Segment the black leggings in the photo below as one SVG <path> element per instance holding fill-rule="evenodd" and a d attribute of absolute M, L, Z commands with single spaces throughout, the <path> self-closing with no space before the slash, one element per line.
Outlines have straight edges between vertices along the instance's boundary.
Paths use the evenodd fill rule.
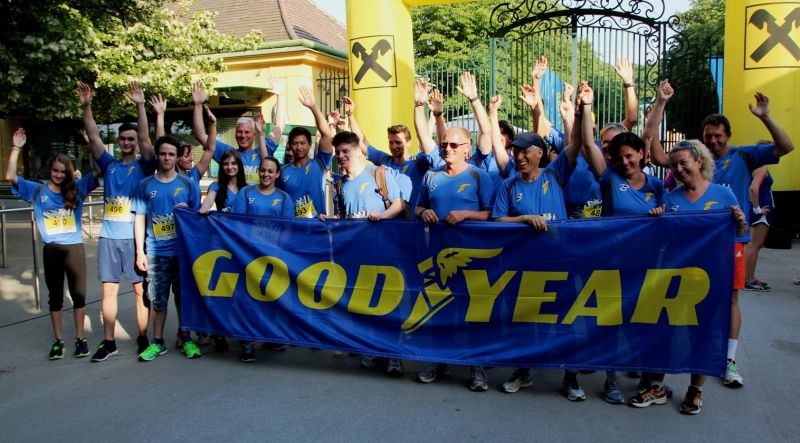
<path fill-rule="evenodd" d="M 64 293 L 64 279 L 65 273 L 73 303 L 73 307 L 77 309 L 85 307 L 86 303 L 86 275 L 85 254 L 83 244 L 71 244 L 67 245 L 51 243 L 44 246 L 43 256 L 45 280 L 49 295 L 49 311 L 61 311 L 63 307 Z"/>

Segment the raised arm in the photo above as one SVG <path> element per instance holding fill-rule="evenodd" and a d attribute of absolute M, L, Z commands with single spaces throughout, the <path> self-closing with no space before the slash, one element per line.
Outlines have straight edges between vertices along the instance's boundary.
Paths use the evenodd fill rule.
<path fill-rule="evenodd" d="M 429 85 L 426 80 L 418 79 L 415 81 L 414 98 L 414 119 L 415 131 L 422 150 L 425 154 L 430 154 L 435 148 L 435 144 L 429 128 L 425 114 L 425 105 L 428 99 L 428 89 Z"/>
<path fill-rule="evenodd" d="M 563 88 L 562 99 L 559 105 L 559 110 L 562 120 L 564 132 L 564 137 L 563 146 L 568 146 L 572 141 L 572 133 L 574 125 L 575 115 L 575 108 L 572 100 L 573 88 L 571 84 L 565 82 Z"/>
<path fill-rule="evenodd" d="M 156 115 L 155 138 L 157 139 L 165 135 L 166 135 L 165 128 L 165 114 L 167 107 L 167 100 L 163 99 L 161 95 L 154 95 L 150 97 L 149 101 Z"/>
<path fill-rule="evenodd" d="M 209 131 L 207 136 L 203 154 L 195 166 L 200 174 L 200 176 L 203 176 L 207 170 L 213 157 L 215 150 L 217 134 L 216 124 L 217 122 L 216 118 L 207 105 L 203 105 L 209 120 Z"/>
<path fill-rule="evenodd" d="M 437 136 L 437 140 L 441 141 L 442 140 L 447 129 L 445 120 L 443 116 L 444 106 L 442 93 L 437 89 L 433 89 L 428 97 L 428 102 L 430 110 L 435 122 L 435 127 Z"/>
<path fill-rule="evenodd" d="M 271 79 L 272 88 L 271 89 L 276 96 L 276 103 L 274 108 L 273 127 L 272 127 L 269 135 L 273 142 L 277 145 L 281 143 L 284 127 L 287 120 L 287 111 L 285 101 L 285 92 L 286 88 L 284 80 Z"/>
<path fill-rule="evenodd" d="M 149 161 L 154 155 L 154 151 L 149 132 L 149 127 L 145 105 L 145 98 L 143 90 L 141 86 L 138 82 L 131 82 L 126 96 L 136 104 L 138 117 L 137 121 L 138 131 L 138 139 L 141 157 Z"/>
<path fill-rule="evenodd" d="M 354 114 L 355 106 L 354 102 L 349 96 L 342 96 L 342 101 L 344 106 L 344 110 L 348 120 L 351 131 L 358 136 L 362 152 L 366 157 L 367 153 L 367 147 L 369 143 L 360 127 Z"/>
<path fill-rule="evenodd" d="M 592 132 L 593 128 L 591 113 L 591 106 L 587 106 L 589 109 L 589 115 L 584 115 L 583 112 L 572 114 L 572 120 L 569 125 L 569 129 L 570 133 L 565 133 L 565 138 L 570 141 L 564 143 L 564 151 L 570 164 L 574 166 L 581 151 L 591 149 L 598 152 L 594 145 L 594 137 L 586 137 L 583 133 L 584 129 L 584 120 L 588 120 L 588 126 Z M 584 94 L 583 100 L 587 99 L 591 101 L 592 97 L 587 98 L 588 92 Z M 571 103 L 569 108 L 574 109 Z M 570 94 L 572 88 L 570 86 Z M 567 130 L 565 124 L 565 131 Z"/>
<path fill-rule="evenodd" d="M 642 136 L 643 139 L 648 141 L 651 162 L 658 166 L 669 167 L 669 160 L 660 141 L 659 129 L 662 122 L 665 108 L 667 103 L 674 94 L 674 90 L 665 78 L 656 89 L 656 100 L 647 118 Z"/>
<path fill-rule="evenodd" d="M 489 117 L 491 123 L 492 145 L 494 155 L 499 171 L 504 171 L 509 161 L 509 155 L 505 148 L 505 142 L 499 126 L 499 110 L 502 104 L 502 97 L 497 95 L 490 98 Z"/>
<path fill-rule="evenodd" d="M 638 103 L 633 75 L 633 69 L 630 61 L 625 58 L 621 58 L 615 67 L 615 71 L 623 83 L 625 98 L 625 108 L 626 116 L 622 123 L 626 128 L 630 132 L 636 124 L 638 119 Z"/>
<path fill-rule="evenodd" d="M 78 87 L 76 91 L 78 95 L 83 112 L 83 118 L 84 126 L 89 142 L 89 147 L 93 158 L 100 158 L 105 151 L 105 147 L 100 136 L 100 133 L 92 114 L 91 105 L 94 93 L 86 83 L 82 83 Z"/>
<path fill-rule="evenodd" d="M 549 135 L 552 129 L 552 125 L 548 118 L 543 105 L 542 96 L 541 79 L 548 69 L 548 58 L 542 55 L 537 60 L 532 73 L 532 83 L 531 88 L 535 95 L 535 101 L 532 106 L 526 102 L 531 110 L 532 118 L 532 131 L 537 133 L 542 137 Z"/>
<path fill-rule="evenodd" d="M 18 182 L 17 177 L 17 166 L 19 153 L 26 142 L 26 135 L 24 129 L 20 127 L 14 133 L 12 137 L 12 145 L 10 149 L 5 178 L 13 185 L 17 185 Z"/>
<path fill-rule="evenodd" d="M 317 105 L 315 97 L 311 88 L 307 86 L 301 86 L 299 99 L 301 103 L 311 111 L 314 117 L 317 128 L 320 134 L 320 137 L 318 143 L 319 150 L 326 153 L 333 153 L 332 134 L 327 122 L 326 118 Z"/>
<path fill-rule="evenodd" d="M 193 135 L 201 145 L 206 146 L 207 140 L 207 136 L 204 125 L 203 118 L 203 106 L 207 100 L 208 96 L 204 89 L 204 85 L 200 82 L 195 82 L 192 86 L 193 116 Z"/>
<path fill-rule="evenodd" d="M 266 145 L 265 134 L 266 122 L 261 112 L 257 112 L 254 118 L 255 142 L 258 148 L 260 158 L 262 159 L 268 155 L 268 150 Z M 206 108 L 207 111 L 210 112 L 207 107 Z"/>
<path fill-rule="evenodd" d="M 756 92 L 754 96 L 756 101 L 756 105 L 748 104 L 750 110 L 753 115 L 760 119 L 767 129 L 775 145 L 774 152 L 774 156 L 778 158 L 791 152 L 794 148 L 793 143 L 790 137 L 777 122 L 771 118 L 770 113 L 769 100 L 767 96 L 760 92 Z"/>
<path fill-rule="evenodd" d="M 460 85 L 456 88 L 463 96 L 469 100 L 474 115 L 479 127 L 478 147 L 484 155 L 488 155 L 491 151 L 491 127 L 488 115 L 485 108 L 482 103 L 479 95 L 476 81 L 474 77 L 470 72 L 464 71 L 461 76 L 460 81 Z"/>
<path fill-rule="evenodd" d="M 590 168 L 598 178 L 605 172 L 606 164 L 605 160 L 600 150 L 593 146 L 594 136 L 591 116 L 593 97 L 593 91 L 587 82 L 582 82 L 578 88 L 578 94 L 576 102 L 576 107 L 580 110 L 575 113 L 581 116 L 580 120 L 583 153 L 588 163 Z"/>

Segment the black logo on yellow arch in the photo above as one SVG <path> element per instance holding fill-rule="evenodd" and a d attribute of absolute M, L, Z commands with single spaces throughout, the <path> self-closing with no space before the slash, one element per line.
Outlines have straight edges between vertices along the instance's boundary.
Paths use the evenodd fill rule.
<path fill-rule="evenodd" d="M 396 72 L 396 64 L 394 36 L 390 35 L 378 35 L 376 36 L 366 36 L 352 39 L 350 43 L 350 72 L 354 72 L 353 79 L 353 90 L 374 88 L 397 87 Z"/>
<path fill-rule="evenodd" d="M 793 2 L 789 3 L 768 3 L 746 7 L 745 42 L 745 69 L 780 68 L 795 68 L 800 67 L 800 2 Z"/>

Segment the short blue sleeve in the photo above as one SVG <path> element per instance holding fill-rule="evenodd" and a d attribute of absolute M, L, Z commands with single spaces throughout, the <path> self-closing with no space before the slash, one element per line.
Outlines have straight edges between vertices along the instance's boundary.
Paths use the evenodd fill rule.
<path fill-rule="evenodd" d="M 774 155 L 774 144 L 768 145 L 751 145 L 738 147 L 738 149 L 746 153 L 749 159 L 749 168 L 752 170 L 765 165 L 774 164 L 778 163 L 778 159 Z"/>
<path fill-rule="evenodd" d="M 215 144 L 215 150 L 212 158 L 215 162 L 220 163 L 220 160 L 223 153 L 228 150 L 233 149 L 233 147 L 219 140 L 217 140 Z"/>
<path fill-rule="evenodd" d="M 82 200 L 87 196 L 100 185 L 98 181 L 92 172 L 89 172 L 75 183 L 79 194 Z"/>
<path fill-rule="evenodd" d="M 272 138 L 268 135 L 266 135 L 264 141 L 266 148 L 267 152 L 267 156 L 274 156 L 274 154 L 277 150 L 278 146 Z"/>
<path fill-rule="evenodd" d="M 508 194 L 509 192 L 509 180 L 506 180 L 497 188 L 496 197 L 494 205 L 492 211 L 492 218 L 497 218 L 509 216 Z"/>
<path fill-rule="evenodd" d="M 36 189 L 43 185 L 39 183 L 26 180 L 24 178 L 17 176 L 17 184 L 12 186 L 11 190 L 13 194 L 17 196 L 21 199 L 25 201 L 30 203 L 34 196 Z"/>
<path fill-rule="evenodd" d="M 487 210 L 492 211 L 494 203 L 494 186 L 489 174 L 482 170 L 478 170 L 479 175 L 481 180 L 479 194 L 479 202 L 482 209 L 480 210 Z"/>
<path fill-rule="evenodd" d="M 367 150 L 367 159 L 375 165 L 380 166 L 385 160 L 392 158 L 388 153 L 381 151 L 375 148 L 371 145 L 368 145 Z"/>
<path fill-rule="evenodd" d="M 549 134 L 543 138 L 545 142 L 557 150 L 559 154 L 563 151 L 564 145 L 564 133 L 561 132 L 554 128 L 552 128 Z"/>
<path fill-rule="evenodd" d="M 138 214 L 146 214 L 147 204 L 144 187 L 141 182 L 137 187 L 136 193 L 132 202 L 131 212 Z"/>
<path fill-rule="evenodd" d="M 333 153 L 328 153 L 321 150 L 317 152 L 317 157 L 314 159 L 317 161 L 326 169 L 330 169 L 332 165 Z"/>
<path fill-rule="evenodd" d="M 284 197 L 280 215 L 283 217 L 291 218 L 295 217 L 295 205 L 293 201 L 289 195 L 284 193 Z"/>
<path fill-rule="evenodd" d="M 111 154 L 104 150 L 100 157 L 95 159 L 95 161 L 102 172 L 105 172 L 109 165 L 116 160 Z"/>
<path fill-rule="evenodd" d="M 429 171 L 425 173 L 422 181 L 417 201 L 415 205 L 420 207 L 429 208 L 428 185 L 432 175 L 433 171 Z"/>

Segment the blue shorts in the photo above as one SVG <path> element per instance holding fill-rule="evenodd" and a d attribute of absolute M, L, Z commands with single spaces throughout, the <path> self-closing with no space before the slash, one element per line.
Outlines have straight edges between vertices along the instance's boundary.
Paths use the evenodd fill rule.
<path fill-rule="evenodd" d="M 148 265 L 146 293 L 151 305 L 155 311 L 162 311 L 166 309 L 168 304 L 170 288 L 177 299 L 180 293 L 180 271 L 179 267 L 178 256 L 159 256 L 147 255 Z"/>
<path fill-rule="evenodd" d="M 135 244 L 133 239 L 113 239 L 101 237 L 98 243 L 98 277 L 101 282 L 118 283 L 122 274 L 124 274 L 127 280 L 132 283 L 143 282 L 144 273 L 139 272 L 135 265 L 136 254 L 135 253 Z"/>

